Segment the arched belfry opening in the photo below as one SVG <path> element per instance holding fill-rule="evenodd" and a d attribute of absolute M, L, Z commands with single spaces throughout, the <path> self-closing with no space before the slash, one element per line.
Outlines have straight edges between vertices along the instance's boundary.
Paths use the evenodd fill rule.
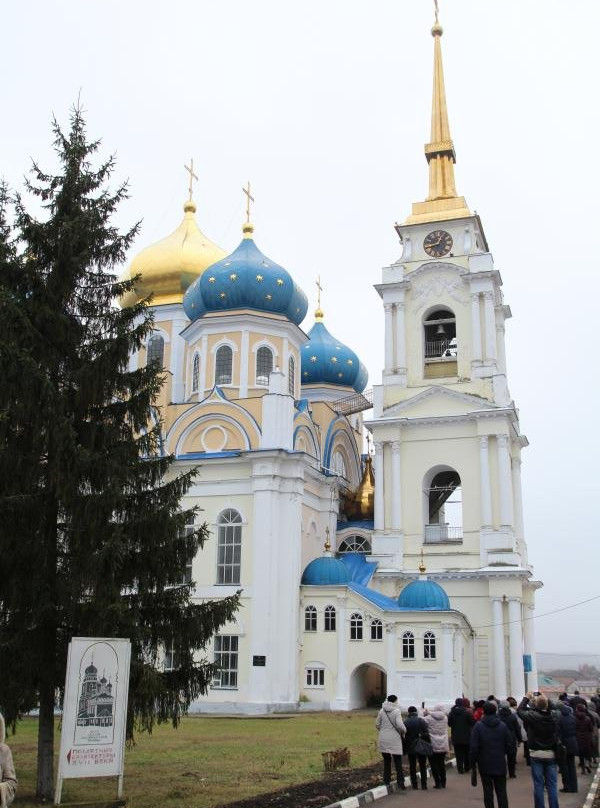
<path fill-rule="evenodd" d="M 432 378 L 452 376 L 457 374 L 457 353 L 458 349 L 456 335 L 456 319 L 454 313 L 446 308 L 438 308 L 431 312 L 424 320 L 424 359 L 425 363 L 424 372 L 425 378 Z"/>
<path fill-rule="evenodd" d="M 350 705 L 351 709 L 357 709 L 367 707 L 379 707 L 385 699 L 387 684 L 387 677 L 384 669 L 374 664 L 366 663 L 358 666 L 352 673 L 350 679 Z"/>
<path fill-rule="evenodd" d="M 463 536 L 462 490 L 461 477 L 455 469 L 444 469 L 433 474 L 429 483 L 424 489 L 426 513 L 426 522 L 424 532 L 424 543 L 462 542 Z"/>

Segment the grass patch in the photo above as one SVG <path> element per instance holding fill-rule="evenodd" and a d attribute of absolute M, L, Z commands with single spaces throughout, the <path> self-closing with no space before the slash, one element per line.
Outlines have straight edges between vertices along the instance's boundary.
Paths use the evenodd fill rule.
<path fill-rule="evenodd" d="M 323 753 L 345 746 L 350 752 L 352 767 L 366 766 L 381 759 L 375 745 L 374 711 L 348 713 L 312 713 L 281 717 L 187 717 L 176 731 L 169 725 L 157 726 L 152 735 L 138 734 L 135 748 L 126 750 L 125 763 L 124 794 L 132 808 L 210 808 L 319 778 L 323 773 Z M 13 752 L 19 785 L 15 806 L 34 807 L 37 730 L 37 719 L 28 718 L 20 723 L 17 734 L 7 739 Z M 99 778 L 94 780 L 65 780 L 63 788 L 62 802 L 108 800 L 116 796 L 116 778 Z M 55 750 L 59 750 L 59 732 L 57 724 Z"/>

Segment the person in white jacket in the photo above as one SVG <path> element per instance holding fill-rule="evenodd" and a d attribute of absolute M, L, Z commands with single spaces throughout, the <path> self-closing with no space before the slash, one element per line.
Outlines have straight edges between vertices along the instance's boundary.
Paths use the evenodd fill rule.
<path fill-rule="evenodd" d="M 402 719 L 402 715 L 397 703 L 397 695 L 388 695 L 379 712 L 376 719 L 376 728 L 378 732 L 378 748 L 382 755 L 384 764 L 384 784 L 391 784 L 391 762 L 393 757 L 397 780 L 398 788 L 404 789 L 405 785 L 402 765 L 403 745 L 402 739 L 406 733 L 406 729 Z"/>
<path fill-rule="evenodd" d="M 448 719 L 443 705 L 437 705 L 431 710 L 423 709 L 423 717 L 428 726 L 433 752 L 430 761 L 431 772 L 435 783 L 434 788 L 440 789 L 446 787 L 446 769 L 445 762 L 446 754 L 449 750 Z"/>
<path fill-rule="evenodd" d="M 3 716 L 0 713 L 0 804 L 1 808 L 8 808 L 13 802 L 17 786 L 17 780 L 11 751 L 9 747 L 5 742 L 5 724 Z"/>

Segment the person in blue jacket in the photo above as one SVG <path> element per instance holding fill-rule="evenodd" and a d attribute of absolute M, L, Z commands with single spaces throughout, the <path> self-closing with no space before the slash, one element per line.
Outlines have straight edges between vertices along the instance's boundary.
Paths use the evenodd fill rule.
<path fill-rule="evenodd" d="M 516 746 L 515 739 L 497 715 L 497 707 L 494 701 L 486 701 L 483 708 L 484 714 L 481 720 L 473 727 L 470 740 L 470 755 L 472 770 L 472 784 L 476 786 L 476 765 L 478 769 L 482 783 L 484 804 L 485 808 L 494 808 L 494 791 L 497 799 L 498 808 L 508 808 L 508 800 L 506 787 L 507 771 L 507 755 L 512 754 Z"/>

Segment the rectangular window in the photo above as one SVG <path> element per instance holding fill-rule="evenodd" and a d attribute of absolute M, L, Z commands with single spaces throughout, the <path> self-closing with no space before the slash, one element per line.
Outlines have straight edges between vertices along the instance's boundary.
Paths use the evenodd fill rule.
<path fill-rule="evenodd" d="M 172 644 L 169 648 L 165 649 L 164 663 L 163 667 L 165 671 L 171 671 L 177 669 L 180 665 L 179 653 Z"/>
<path fill-rule="evenodd" d="M 241 562 L 241 526 L 231 524 L 219 525 L 217 561 L 217 583 L 222 584 L 240 584 Z"/>
<path fill-rule="evenodd" d="M 324 687 L 324 668 L 306 668 L 306 687 Z"/>
<path fill-rule="evenodd" d="M 237 689 L 238 681 L 238 636 L 226 635 L 216 635 L 214 638 L 214 663 L 219 666 L 220 670 L 215 676 L 212 683 L 212 688 L 233 689 Z"/>

